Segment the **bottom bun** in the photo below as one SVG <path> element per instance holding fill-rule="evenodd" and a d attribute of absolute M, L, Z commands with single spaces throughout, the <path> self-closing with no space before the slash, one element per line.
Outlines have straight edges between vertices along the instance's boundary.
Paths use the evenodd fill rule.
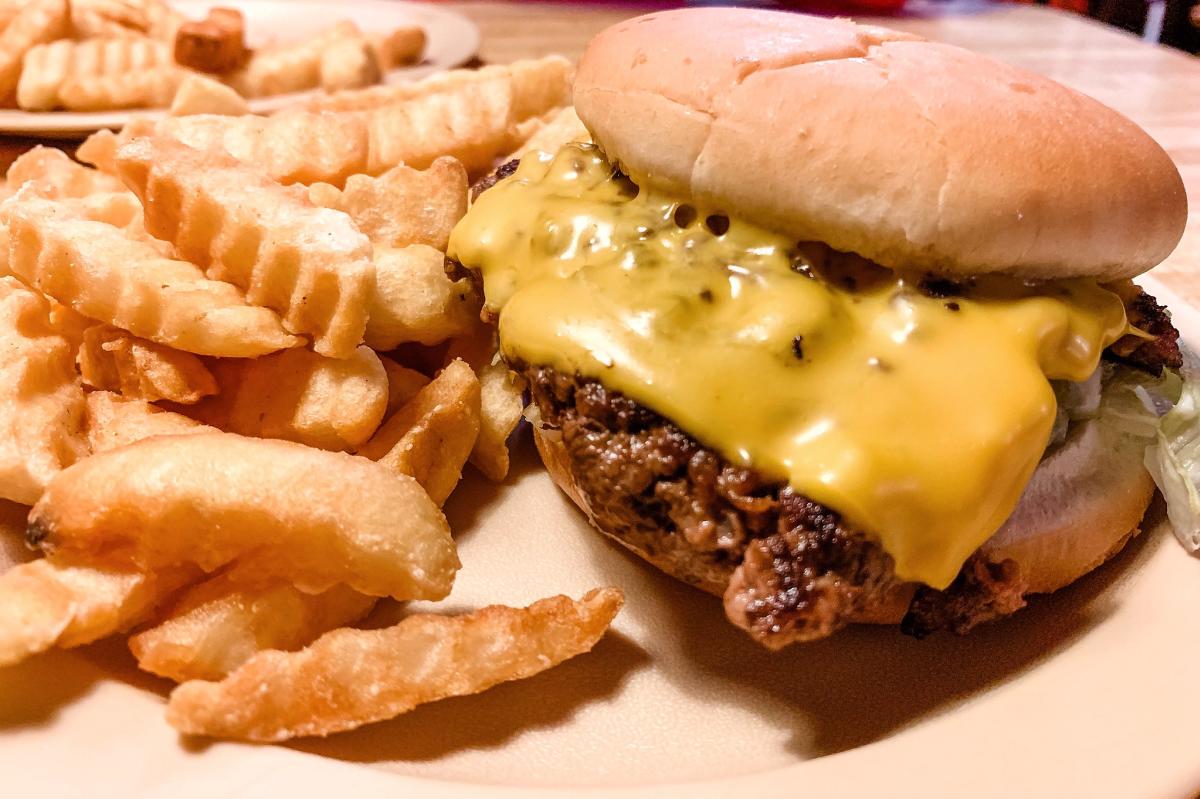
<path fill-rule="evenodd" d="M 1154 492 L 1154 484 L 1143 463 L 1146 441 L 1129 436 L 1106 417 L 1073 424 L 1065 441 L 1042 460 L 1009 521 L 980 548 L 989 561 L 1015 560 L 1029 594 L 1055 591 L 1089 572 L 1120 551 L 1135 534 Z M 595 527 L 668 574 L 717 596 L 723 595 L 729 579 L 729 572 L 714 573 L 713 564 L 682 549 L 654 556 L 598 525 L 584 492 L 572 475 L 571 458 L 558 432 L 534 428 L 535 444 L 553 480 L 584 513 Z M 877 604 L 868 615 L 853 618 L 857 623 L 900 623 L 918 586 L 909 583 L 897 585 L 883 603 Z"/>

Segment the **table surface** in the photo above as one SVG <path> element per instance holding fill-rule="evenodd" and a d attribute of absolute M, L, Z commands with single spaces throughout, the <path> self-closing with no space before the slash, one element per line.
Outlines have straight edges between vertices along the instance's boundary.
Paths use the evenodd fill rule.
<path fill-rule="evenodd" d="M 1146 129 L 1172 156 L 1186 184 L 1191 210 L 1186 235 L 1172 256 L 1153 273 L 1193 305 L 1200 306 L 1200 58 L 1143 42 L 1136 37 L 1078 15 L 1044 7 L 1015 5 L 978 9 L 972 13 L 877 20 L 881 24 L 962 46 L 1043 74 L 1094 97 L 1125 114 Z M 491 63 L 558 53 L 576 59 L 594 33 L 621 19 L 645 12 L 638 4 L 514 3 L 456 2 L 443 4 L 475 20 L 484 35 L 480 57 Z"/>

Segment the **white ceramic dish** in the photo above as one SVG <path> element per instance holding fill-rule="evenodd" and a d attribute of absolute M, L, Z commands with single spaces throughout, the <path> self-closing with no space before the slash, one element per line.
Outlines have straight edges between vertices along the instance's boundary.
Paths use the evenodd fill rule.
<path fill-rule="evenodd" d="M 724 621 L 720 603 L 666 578 L 591 531 L 540 468 L 526 437 L 519 447 L 510 485 L 497 488 L 472 476 L 447 507 L 465 564 L 446 608 L 529 601 L 553 593 L 580 594 L 595 584 L 619 584 L 629 595 L 624 613 L 594 652 L 530 680 L 420 708 L 405 717 L 332 738 L 279 747 L 181 741 L 162 719 L 167 683 L 137 673 L 121 640 L 73 652 L 53 652 L 0 673 L 0 777 L 7 796 L 151 796 L 155 797 L 391 795 L 472 799 L 536 794 L 629 797 L 975 797 L 1188 797 L 1200 787 L 1200 694 L 1194 687 L 1200 658 L 1200 561 L 1187 555 L 1159 520 L 1114 561 L 1070 588 L 964 638 L 937 636 L 920 643 L 884 627 L 847 630 L 828 641 L 769 655 Z M 1174 309 L 1177 324 L 1194 346 L 1200 342 L 1200 315 L 1151 280 L 1147 286 Z"/>
<path fill-rule="evenodd" d="M 295 40 L 344 19 L 354 20 L 364 31 L 386 31 L 408 24 L 420 25 L 427 33 L 426 57 L 421 64 L 389 71 L 384 78 L 387 83 L 413 80 L 463 64 L 477 52 L 480 40 L 479 31 L 471 21 L 460 15 L 433 5 L 385 0 L 289 2 L 285 0 L 220 0 L 216 2 L 183 0 L 175 4 L 190 18 L 202 18 L 212 6 L 236 7 L 243 11 L 247 24 L 247 37 L 251 46 L 258 47 L 274 41 Z M 37 112 L 6 109 L 0 111 L 0 133 L 52 138 L 75 139 L 102 128 L 119 129 L 134 114 L 157 117 L 165 111 Z M 300 101 L 315 92 L 304 92 L 255 99 L 250 102 L 251 111 L 267 113 Z"/>

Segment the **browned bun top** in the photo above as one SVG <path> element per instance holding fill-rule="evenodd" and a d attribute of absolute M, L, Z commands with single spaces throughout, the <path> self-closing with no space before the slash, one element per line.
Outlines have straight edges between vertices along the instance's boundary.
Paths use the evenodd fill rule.
<path fill-rule="evenodd" d="M 1096 101 L 1045 78 L 971 52 L 883 28 L 783 12 L 700 8 L 655 13 L 614 25 L 592 41 L 580 62 L 575 89 L 575 108 L 599 145 L 637 178 L 690 197 L 709 209 L 738 215 L 804 240 L 817 240 L 892 267 L 960 274 L 1003 272 L 1030 277 L 1092 276 L 1106 280 L 1135 276 L 1163 260 L 1180 240 L 1186 219 L 1186 199 L 1179 173 L 1163 149 L 1134 123 Z"/>

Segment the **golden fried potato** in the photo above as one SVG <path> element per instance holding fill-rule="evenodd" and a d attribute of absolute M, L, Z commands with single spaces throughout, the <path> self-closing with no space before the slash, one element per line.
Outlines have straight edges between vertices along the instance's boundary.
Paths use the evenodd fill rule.
<path fill-rule="evenodd" d="M 486 80 L 450 84 L 440 91 L 411 99 L 397 101 L 362 112 L 368 123 L 368 174 L 379 174 L 401 163 L 417 168 L 425 168 L 439 156 L 448 155 L 457 158 L 472 176 L 488 172 L 497 157 L 515 148 L 521 140 L 520 125 L 565 104 L 569 98 L 571 71 L 569 63 L 560 58 L 514 64 L 506 74 L 497 74 Z"/>
<path fill-rule="evenodd" d="M 256 51 L 242 69 L 228 76 L 229 83 L 243 96 L 253 98 L 314 89 L 320 85 L 322 57 L 331 46 L 348 39 L 362 39 L 362 33 L 352 21 L 344 20 L 323 31 L 302 40 L 283 43 Z"/>
<path fill-rule="evenodd" d="M 8 266 L 23 282 L 90 318 L 125 329 L 134 335 L 189 352 L 224 357 L 253 357 L 297 345 L 299 340 L 284 330 L 277 315 L 268 309 L 249 305 L 232 285 L 206 279 L 198 267 L 190 263 L 162 258 L 152 245 L 130 239 L 117 227 L 86 219 L 67 203 L 25 195 L 24 190 L 0 205 L 0 223 L 8 226 Z"/>
<path fill-rule="evenodd" d="M 67 648 L 83 645 L 128 629 L 146 620 L 164 600 L 196 576 L 190 568 L 168 569 L 156 574 L 145 574 L 134 571 L 62 564 L 44 558 L 14 567 L 0 575 L 0 666 L 9 665 L 55 646 Z"/>
<path fill-rule="evenodd" d="M 472 334 L 452 341 L 446 355 L 447 359 L 461 358 L 467 361 L 475 370 L 481 385 L 481 430 L 469 461 L 489 480 L 500 482 L 508 475 L 510 459 L 507 442 L 520 420 L 525 407 L 524 396 L 525 384 L 523 379 L 509 369 L 499 357 L 495 328 L 480 323 Z"/>
<path fill-rule="evenodd" d="M 155 236 L 172 242 L 181 256 L 206 268 L 209 276 L 243 288 L 249 302 L 278 310 L 288 331 L 311 336 L 313 348 L 321 354 L 338 358 L 349 357 L 363 340 L 368 306 L 376 282 L 370 242 L 344 213 L 312 206 L 300 189 L 287 189 L 253 168 L 223 153 L 197 150 L 167 137 L 137 139 L 119 150 L 117 164 L 122 180 L 139 195 L 145 210 L 145 227 Z"/>
<path fill-rule="evenodd" d="M 360 88 L 377 84 L 381 80 L 382 72 L 377 55 L 365 38 L 358 37 L 339 40 L 333 43 L 322 53 L 319 69 L 320 87 L 327 92 Z"/>
<path fill-rule="evenodd" d="M 211 114 L 235 116 L 249 114 L 249 107 L 246 101 L 233 89 L 218 81 L 200 74 L 187 74 L 180 84 L 176 92 L 169 111 L 172 116 L 186 116 L 204 114 Z"/>
<path fill-rule="evenodd" d="M 33 0 L 24 6 L 0 34 L 0 97 L 7 96 L 16 89 L 25 55 L 34 46 L 67 36 L 69 20 L 69 8 L 67 0 Z"/>
<path fill-rule="evenodd" d="M 159 121 L 153 128 L 154 132 L 175 138 L 197 149 L 222 149 L 237 159 L 252 164 L 272 178 L 285 184 L 323 182 L 341 186 L 349 175 L 365 172 L 367 164 L 367 130 L 365 120 L 353 115 L 288 111 L 268 117 L 249 116 L 235 117 L 204 115 L 171 118 Z"/>
<path fill-rule="evenodd" d="M 478 69 L 466 68 L 445 71 L 418 81 L 397 83 L 316 96 L 305 103 L 304 107 L 310 111 L 366 111 L 390 104 L 436 94 L 459 91 L 467 84 L 493 82 L 497 80 L 510 80 L 517 75 L 522 82 L 545 80 L 549 87 L 565 82 L 565 88 L 555 107 L 569 102 L 569 88 L 573 75 L 571 65 L 560 56 L 550 56 L 542 59 L 520 60 L 510 64 L 486 66 Z"/>
<path fill-rule="evenodd" d="M 181 68 L 171 65 L 166 65 L 139 71 L 93 77 L 72 78 L 64 82 L 58 92 L 63 108 L 74 111 L 94 111 L 131 108 L 163 108 L 170 105 L 181 82 L 186 74 Z"/>
<path fill-rule="evenodd" d="M 128 644 L 141 669 L 181 682 L 189 680 L 220 680 L 262 650 L 297 650 L 330 630 L 357 622 L 371 610 L 377 600 L 340 585 L 318 594 L 306 594 L 286 583 L 260 580 L 235 568 L 189 588 L 164 618 L 154 626 L 131 637 Z"/>
<path fill-rule="evenodd" d="M 48 302 L 10 277 L 0 278 L 0 498 L 31 505 L 38 498 L 51 477 L 86 454 L 82 433 L 84 398 L 74 367 L 72 346 L 50 326 Z"/>
<path fill-rule="evenodd" d="M 403 165 L 392 168 L 379 176 L 351 175 L 342 191 L 323 183 L 309 186 L 309 198 L 315 204 L 340 210 L 348 214 L 360 230 L 369 237 L 373 244 L 394 247 L 424 244 L 445 252 L 451 230 L 466 212 L 468 191 L 467 174 L 461 164 L 452 158 L 438 158 L 425 170 L 416 170 Z"/>
<path fill-rule="evenodd" d="M 446 273 L 446 261 L 443 253 L 425 245 L 418 244 L 403 248 L 375 247 L 376 284 L 370 303 L 365 338 L 370 346 L 381 351 L 388 351 L 405 342 L 415 342 L 427 345 L 437 344 L 450 338 L 470 333 L 477 323 L 481 302 L 469 277 L 453 279 Z"/>
<path fill-rule="evenodd" d="M 386 356 L 379 356 L 386 373 L 388 382 L 388 396 L 385 417 L 389 417 L 416 395 L 419 390 L 430 383 L 430 378 L 420 372 L 404 366 Z"/>
<path fill-rule="evenodd" d="M 221 682 L 192 681 L 177 687 L 169 699 L 167 721 L 182 733 L 260 741 L 280 741 L 296 737 L 331 734 L 400 715 L 422 704 L 450 697 L 478 693 L 503 682 L 527 678 L 592 649 L 622 607 L 624 597 L 618 588 L 594 589 L 578 602 L 562 595 L 541 600 L 524 609 L 492 606 L 461 616 L 414 615 L 389 628 L 378 630 L 340 629 L 327 633 L 301 652 L 264 651 L 256 655 Z"/>
<path fill-rule="evenodd" d="M 188 20 L 185 16 L 174 8 L 170 0 L 136 0 L 144 9 L 148 23 L 147 34 L 157 40 L 173 44 L 179 27 Z"/>
<path fill-rule="evenodd" d="M 465 361 L 455 360 L 388 420 L 380 430 L 359 450 L 359 454 L 372 459 L 400 473 L 412 476 L 421 484 L 436 503 L 443 504 L 460 479 L 462 469 L 471 453 L 480 430 L 480 383 Z"/>
<path fill-rule="evenodd" d="M 421 61 L 426 45 L 426 34 L 423 28 L 416 26 L 402 26 L 386 34 L 367 35 L 367 41 L 374 52 L 376 59 L 383 70 L 390 70 L 398 67 L 412 65 Z"/>
<path fill-rule="evenodd" d="M 93 194 L 122 192 L 126 189 L 119 179 L 74 161 L 59 149 L 38 145 L 19 156 L 10 166 L 7 175 L 9 186 L 20 187 L 32 180 L 41 195 L 50 198 L 83 198 Z"/>
<path fill-rule="evenodd" d="M 218 388 L 215 378 L 197 356 L 135 337 L 123 330 L 107 325 L 96 325 L 85 331 L 77 362 L 84 385 L 94 388 L 117 392 L 125 397 L 153 402 L 165 400 L 181 404 L 194 404 L 204 397 L 215 394 Z"/>
<path fill-rule="evenodd" d="M 178 28 L 174 44 L 174 60 L 181 66 L 207 73 L 224 73 L 234 71 L 250 56 L 245 43 L 245 24 L 243 15 L 238 9 L 224 8 L 211 8 L 206 19 L 186 22 Z"/>
<path fill-rule="evenodd" d="M 412 599 L 440 599 L 448 593 L 459 564 L 445 518 L 416 481 L 358 456 L 328 452 L 289 442 L 244 437 L 224 432 L 152 438 L 90 457 L 57 474 L 30 513 L 28 540 L 56 559 L 130 566 L 149 571 L 191 562 L 209 572 L 235 560 L 262 577 L 284 580 L 307 592 L 320 592 L 342 583 L 368 595 Z"/>
<path fill-rule="evenodd" d="M 556 153 L 568 143 L 590 141 L 590 134 L 577 115 L 572 105 L 553 112 L 538 120 L 535 131 L 520 147 L 502 160 L 506 161 L 523 157 L 529 153 L 537 152 Z"/>
<path fill-rule="evenodd" d="M 379 357 L 364 345 L 346 359 L 327 358 L 305 349 L 290 350 L 258 359 L 220 360 L 212 365 L 221 389 L 218 395 L 203 402 L 192 411 L 195 418 L 224 430 L 250 436 L 289 440 L 326 450 L 351 450 L 365 442 L 377 429 L 385 413 L 388 395 L 388 376 Z"/>
<path fill-rule="evenodd" d="M 131 37 L 141 37 L 148 34 L 150 21 L 145 4 L 136 0 L 71 0 L 70 7 L 72 33 L 76 39 L 85 40 L 100 38 Z"/>
<path fill-rule="evenodd" d="M 115 159 L 117 151 L 123 142 L 112 130 L 102 129 L 88 136 L 78 147 L 75 154 L 77 159 L 85 164 L 89 164 L 95 167 L 99 171 L 112 176 L 116 175 Z M 146 121 L 135 117 L 126 126 L 125 130 L 138 126 Z"/>
<path fill-rule="evenodd" d="M 219 431 L 181 414 L 169 411 L 142 400 L 127 399 L 108 391 L 95 391 L 88 393 L 86 400 L 86 436 L 92 454 L 119 448 L 155 436 L 178 435 Z"/>
<path fill-rule="evenodd" d="M 172 65 L 169 47 L 160 42 L 146 38 L 122 37 L 82 41 L 60 40 L 34 47 L 26 53 L 17 89 L 17 102 L 20 107 L 27 110 L 51 110 L 65 105 L 62 93 L 64 86 L 75 81 L 89 82 L 102 77 L 123 76 Z"/>
<path fill-rule="evenodd" d="M 72 309 L 50 298 L 46 298 L 49 308 L 49 323 L 52 330 L 65 338 L 71 346 L 71 352 L 77 352 L 82 345 L 85 332 L 96 324 L 95 321 L 77 313 Z"/>

